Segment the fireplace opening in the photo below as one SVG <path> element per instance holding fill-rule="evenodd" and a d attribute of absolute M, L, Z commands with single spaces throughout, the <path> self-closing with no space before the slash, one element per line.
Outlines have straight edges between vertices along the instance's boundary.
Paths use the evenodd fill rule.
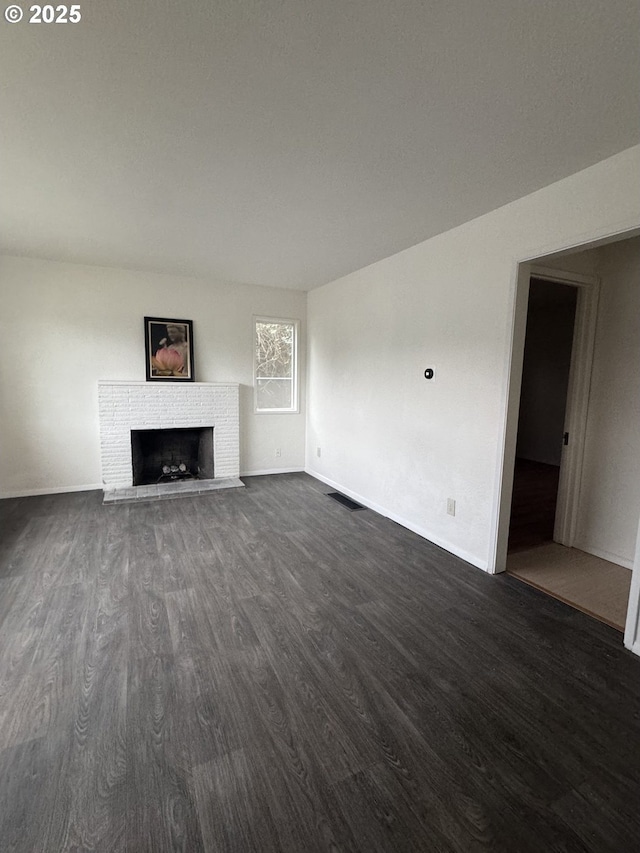
<path fill-rule="evenodd" d="M 175 482 L 187 479 L 214 479 L 213 438 L 213 427 L 142 430 L 131 430 L 133 486 Z"/>

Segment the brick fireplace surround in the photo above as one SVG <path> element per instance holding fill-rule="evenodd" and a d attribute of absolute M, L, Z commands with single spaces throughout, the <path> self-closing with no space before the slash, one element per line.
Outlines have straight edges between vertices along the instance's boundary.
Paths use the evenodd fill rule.
<path fill-rule="evenodd" d="M 102 475 L 105 500 L 151 498 L 155 496 L 171 496 L 177 493 L 198 492 L 214 488 L 244 486 L 239 479 L 239 387 L 237 383 L 159 383 L 104 380 L 98 383 L 98 390 Z M 173 484 L 133 487 L 131 430 L 213 427 L 214 455 L 214 479 L 187 481 Z"/>

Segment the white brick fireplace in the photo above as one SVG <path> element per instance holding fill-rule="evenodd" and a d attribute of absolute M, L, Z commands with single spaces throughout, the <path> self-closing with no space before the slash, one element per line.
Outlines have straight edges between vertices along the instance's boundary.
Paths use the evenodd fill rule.
<path fill-rule="evenodd" d="M 213 427 L 214 457 L 214 481 L 239 478 L 239 385 L 234 383 L 174 383 L 130 382 L 103 380 L 98 383 L 99 415 L 101 446 L 102 476 L 105 491 L 131 487 L 133 483 L 131 430 L 144 430 Z"/>

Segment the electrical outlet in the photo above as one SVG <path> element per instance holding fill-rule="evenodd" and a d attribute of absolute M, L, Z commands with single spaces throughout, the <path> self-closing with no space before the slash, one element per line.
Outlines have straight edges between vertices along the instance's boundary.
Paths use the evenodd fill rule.
<path fill-rule="evenodd" d="M 455 516 L 456 512 L 456 501 L 452 498 L 447 498 L 447 514 L 452 515 L 450 516 Z"/>
<path fill-rule="evenodd" d="M 317 449 L 317 457 L 321 457 L 321 447 L 318 446 Z"/>
<path fill-rule="evenodd" d="M 276 448 L 275 452 L 275 456 L 276 458 L 280 458 L 281 456 L 281 448 Z"/>

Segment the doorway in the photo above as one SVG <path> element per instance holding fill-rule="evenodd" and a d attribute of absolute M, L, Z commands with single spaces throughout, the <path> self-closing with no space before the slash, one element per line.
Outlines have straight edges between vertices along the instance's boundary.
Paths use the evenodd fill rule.
<path fill-rule="evenodd" d="M 553 541 L 561 467 L 563 459 L 562 448 L 569 445 L 570 435 L 565 428 L 565 423 L 578 294 L 577 287 L 532 276 L 530 280 L 517 437 L 508 549 L 508 554 Z"/>
<path fill-rule="evenodd" d="M 518 413 L 513 440 L 513 488 L 509 503 L 511 512 L 508 523 L 508 550 L 505 542 L 505 567 L 510 574 L 622 631 L 628 603 L 630 575 L 627 569 L 592 552 L 580 550 L 584 537 L 584 526 L 574 549 L 580 495 L 595 335 L 595 322 L 599 293 L 599 281 L 595 278 L 549 271 L 523 265 L 521 281 L 521 353 L 517 377 L 517 401 L 513 406 Z M 593 451 L 590 456 L 590 482 L 593 489 Z"/>
<path fill-rule="evenodd" d="M 498 486 L 492 534 L 490 572 L 506 571 L 509 539 L 530 282 L 533 277 L 575 286 L 578 293 L 564 431 L 569 433 L 569 445 L 562 447 L 553 541 L 527 551 L 512 551 L 509 558 L 511 572 L 514 558 L 549 549 L 548 569 L 556 572 L 554 549 L 582 564 L 574 567 L 582 585 L 587 574 L 595 575 L 600 586 L 606 572 L 615 572 L 617 577 L 606 580 L 607 587 L 621 587 L 621 614 L 626 610 L 624 645 L 640 655 L 640 529 L 637 522 L 640 505 L 640 460 L 637 415 L 640 398 L 634 369 L 640 349 L 639 292 L 637 285 L 640 257 L 638 229 L 529 260 L 515 262 L 508 372 L 505 387 L 502 450 L 496 472 Z M 573 604 L 572 596 L 555 595 Z M 594 361 L 597 317 L 597 356 Z M 602 279 L 602 304 L 598 306 Z M 621 627 L 623 615 L 615 627 Z"/>

